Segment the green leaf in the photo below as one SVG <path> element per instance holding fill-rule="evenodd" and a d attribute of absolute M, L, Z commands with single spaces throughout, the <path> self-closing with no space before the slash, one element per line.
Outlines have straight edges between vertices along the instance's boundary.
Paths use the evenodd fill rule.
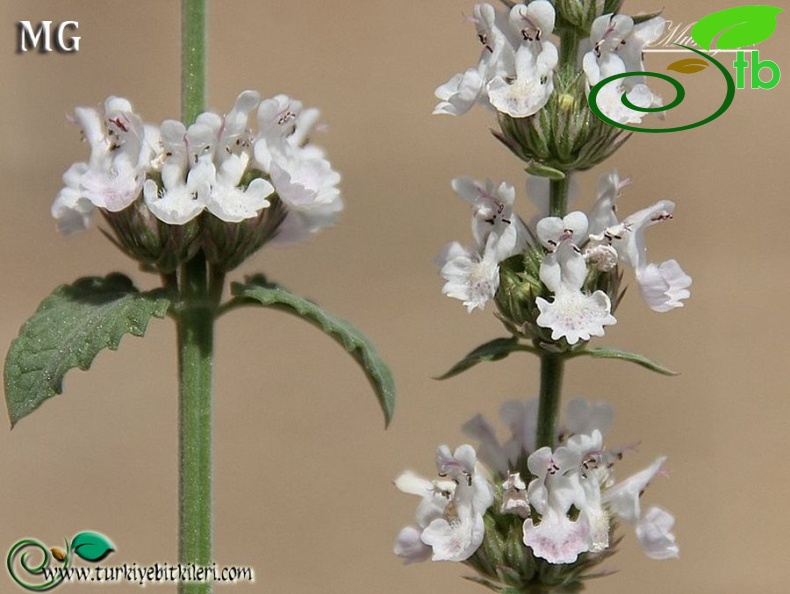
<path fill-rule="evenodd" d="M 376 394 L 385 417 L 385 422 L 388 426 L 393 416 L 395 401 L 395 387 L 391 371 L 378 354 L 371 342 L 358 330 L 348 322 L 323 310 L 316 304 L 291 292 L 279 285 L 268 282 L 263 275 L 247 278 L 246 284 L 232 283 L 231 292 L 238 299 L 252 302 L 301 317 L 321 329 L 342 345 L 362 367 Z"/>
<path fill-rule="evenodd" d="M 763 5 L 749 5 L 730 8 L 715 12 L 704 17 L 695 24 L 691 31 L 692 39 L 701 47 L 706 50 L 711 50 L 716 39 L 715 49 L 735 49 L 759 43 L 769 38 L 775 30 L 777 23 L 777 15 L 784 10 L 778 7 Z"/>
<path fill-rule="evenodd" d="M 100 533 L 89 531 L 85 531 L 76 535 L 72 540 L 70 547 L 76 555 L 88 562 L 99 562 L 115 551 L 114 545 L 107 537 Z"/>
<path fill-rule="evenodd" d="M 674 71 L 685 74 L 690 74 L 699 72 L 707 68 L 709 64 L 704 60 L 696 58 L 686 58 L 674 62 L 667 66 L 667 70 Z"/>
<path fill-rule="evenodd" d="M 457 363 L 448 371 L 435 379 L 442 380 L 455 376 L 482 362 L 489 361 L 497 361 L 505 358 L 511 353 L 515 351 L 523 351 L 537 353 L 537 350 L 525 345 L 521 345 L 516 337 L 511 337 L 507 338 L 498 338 L 479 346 L 465 356 L 462 360 Z"/>
<path fill-rule="evenodd" d="M 12 427 L 50 398 L 61 393 L 64 375 L 72 368 L 87 370 L 98 353 L 105 348 L 116 350 L 124 334 L 143 335 L 151 316 L 163 317 L 172 303 L 163 289 L 141 294 L 126 276 L 117 273 L 102 277 L 79 278 L 74 284 L 59 287 L 43 301 L 36 312 L 22 327 L 18 337 L 12 342 L 5 363 L 5 396 Z"/>
<path fill-rule="evenodd" d="M 565 173 L 557 169 L 531 160 L 526 166 L 525 171 L 530 174 L 547 178 L 551 180 L 558 181 L 565 178 Z"/>
<path fill-rule="evenodd" d="M 594 358 L 615 359 L 623 360 L 632 362 L 643 367 L 661 374 L 671 376 L 679 374 L 670 370 L 651 359 L 642 355 L 616 349 L 602 348 L 591 348 L 572 352 L 567 355 L 570 359 L 577 356 L 590 356 Z"/>

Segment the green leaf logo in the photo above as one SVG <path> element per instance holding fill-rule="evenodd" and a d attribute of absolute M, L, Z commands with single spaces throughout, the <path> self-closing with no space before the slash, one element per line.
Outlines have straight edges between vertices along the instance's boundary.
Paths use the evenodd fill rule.
<path fill-rule="evenodd" d="M 694 41 L 702 48 L 706 50 L 717 49 L 735 49 L 759 43 L 769 38 L 776 29 L 778 14 L 784 10 L 777 7 L 765 5 L 750 5 L 730 8 L 716 12 L 706 16 L 698 21 L 691 30 L 691 35 Z"/>
<path fill-rule="evenodd" d="M 691 74 L 699 72 L 705 69 L 709 65 L 705 60 L 694 58 L 686 58 L 674 62 L 667 67 L 667 70 L 674 71 L 684 74 Z"/>
<path fill-rule="evenodd" d="M 98 562 L 107 557 L 110 553 L 115 551 L 114 544 L 105 536 L 99 533 L 90 531 L 86 531 L 78 534 L 73 538 L 70 547 L 76 555 L 88 562 Z"/>

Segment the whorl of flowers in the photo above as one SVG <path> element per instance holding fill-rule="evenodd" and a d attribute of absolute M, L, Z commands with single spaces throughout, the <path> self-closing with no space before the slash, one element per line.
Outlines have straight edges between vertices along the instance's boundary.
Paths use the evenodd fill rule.
<path fill-rule="evenodd" d="M 231 268 L 266 242 L 288 243 L 302 240 L 320 228 L 332 225 L 343 205 L 337 185 L 340 179 L 320 148 L 308 142 L 318 120 L 318 112 L 282 94 L 262 101 L 256 91 L 243 91 L 227 114 L 201 113 L 191 125 L 168 119 L 158 126 L 144 123 L 126 99 L 109 96 L 101 109 L 76 108 L 74 116 L 91 151 L 87 162 L 74 163 L 63 176 L 64 184 L 51 209 L 61 231 L 67 234 L 86 228 L 94 211 L 98 209 L 113 229 L 121 247 L 146 264 L 167 271 L 201 247 L 212 258 Z M 257 112 L 257 133 L 250 128 L 250 116 Z"/>
<path fill-rule="evenodd" d="M 435 114 L 462 115 L 478 103 L 514 118 L 525 118 L 535 114 L 545 107 L 554 90 L 554 77 L 558 62 L 558 47 L 552 39 L 558 16 L 555 7 L 547 0 L 533 0 L 525 3 L 514 3 L 509 11 L 498 10 L 486 3 L 476 4 L 468 20 L 474 24 L 477 37 L 483 47 L 477 66 L 455 75 L 436 89 L 435 94 L 440 101 L 433 110 Z M 600 14 L 591 24 L 586 45 L 591 48 L 583 57 L 581 68 L 586 78 L 587 90 L 604 78 L 624 72 L 644 72 L 643 48 L 661 37 L 666 22 L 660 15 L 636 24 L 631 17 L 612 12 L 600 15 L 602 8 L 590 7 Z M 620 101 L 620 96 L 626 92 L 631 103 L 643 107 L 661 106 L 661 99 L 646 86 L 644 77 L 635 76 L 606 86 L 603 93 L 602 109 L 610 117 L 621 123 L 639 123 L 643 114 L 626 108 Z"/>
<path fill-rule="evenodd" d="M 591 88 L 606 78 L 626 72 L 644 73 L 643 49 L 660 38 L 666 22 L 661 16 L 634 18 L 619 14 L 620 0 L 532 0 L 528 2 L 508 2 L 510 10 L 498 10 L 486 3 L 476 4 L 468 20 L 474 25 L 477 38 L 483 47 L 477 65 L 453 76 L 434 91 L 439 102 L 434 109 L 435 114 L 462 115 L 478 104 L 495 111 L 500 129 L 492 131 L 515 155 L 527 163 L 527 172 L 556 178 L 569 172 L 586 170 L 610 157 L 629 137 L 620 129 L 606 124 L 592 113 L 586 101 Z M 662 105 L 662 100 L 646 84 L 646 77 L 637 75 L 608 83 L 598 95 L 597 104 L 605 115 L 621 124 L 639 124 L 645 114 L 624 105 L 620 98 L 624 96 L 637 107 L 654 108 Z M 564 46 L 573 37 L 575 44 Z"/>
<path fill-rule="evenodd" d="M 632 447 L 608 449 L 602 439 L 613 423 L 613 411 L 609 405 L 578 398 L 568 402 L 565 424 L 556 435 L 557 448 L 536 447 L 537 401 L 508 401 L 501 407 L 501 418 L 511 431 L 507 441 L 500 442 L 493 427 L 479 414 L 464 425 L 463 432 L 480 442 L 477 451 L 470 445 L 461 445 L 453 454 L 447 446 L 439 446 L 436 459 L 439 479 L 426 480 L 408 471 L 395 480 L 400 491 L 421 497 L 414 524 L 403 529 L 397 537 L 394 551 L 408 563 L 430 559 L 464 562 L 482 574 L 481 581 L 499 591 L 499 583 L 527 593 L 533 587 L 549 587 L 572 592 L 593 567 L 606 558 L 619 540 L 612 537 L 618 522 L 632 525 L 645 555 L 656 560 L 677 557 L 679 550 L 672 532 L 674 517 L 658 506 L 642 511 L 641 498 L 650 482 L 662 473 L 663 455 L 642 470 L 619 482 L 615 478 L 614 467 Z"/>
<path fill-rule="evenodd" d="M 449 244 L 438 258 L 441 276 L 445 279 L 444 294 L 462 301 L 468 310 L 483 309 L 488 301 L 496 297 L 503 319 L 516 334 L 549 342 L 564 341 L 569 347 L 604 334 L 604 327 L 616 323 L 613 311 L 620 297 L 621 264 L 633 267 L 642 298 L 651 309 L 660 313 L 683 306 L 682 301 L 690 296 L 691 279 L 674 259 L 655 264 L 648 260 L 644 237 L 647 227 L 672 218 L 674 202 L 662 200 L 621 220 L 616 217 L 616 203 L 621 191 L 629 183 L 613 171 L 600 178 L 597 200 L 590 213 L 575 210 L 562 218 L 539 216 L 533 223 L 525 224 L 514 211 L 515 188 L 507 183 L 480 182 L 464 177 L 453 180 L 453 189 L 472 206 L 474 247 L 464 247 L 456 242 Z M 533 177 L 531 193 L 543 213 L 548 209 L 548 189 L 546 181 Z"/>

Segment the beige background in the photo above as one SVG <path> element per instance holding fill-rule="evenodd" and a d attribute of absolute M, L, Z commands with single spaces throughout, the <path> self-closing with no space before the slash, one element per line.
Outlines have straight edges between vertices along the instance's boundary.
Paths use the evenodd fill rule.
<path fill-rule="evenodd" d="M 390 552 L 399 527 L 411 521 L 416 500 L 397 492 L 390 482 L 405 467 L 431 474 L 437 444 L 462 444 L 459 425 L 480 410 L 493 417 L 504 399 L 533 396 L 537 386 L 537 361 L 517 356 L 442 383 L 430 379 L 479 343 L 505 334 L 489 310 L 468 316 L 459 302 L 444 297 L 432 259 L 447 240 L 470 241 L 468 208 L 449 189 L 450 178 L 460 174 L 511 180 L 519 189 L 519 211 L 527 220 L 534 214 L 524 192 L 522 167 L 488 133 L 494 118 L 480 109 L 462 118 L 431 117 L 434 87 L 476 62 L 478 51 L 471 26 L 461 20 L 473 5 L 466 1 L 237 1 L 215 2 L 211 9 L 210 106 L 225 111 L 241 89 L 254 88 L 268 96 L 283 91 L 321 108 L 330 133 L 319 139 L 342 176 L 347 207 L 340 225 L 293 249 L 262 251 L 233 276 L 260 271 L 351 319 L 373 339 L 394 370 L 400 391 L 396 419 L 386 433 L 364 377 L 340 348 L 309 326 L 274 312 L 245 310 L 223 319 L 217 331 L 216 416 L 216 558 L 219 563 L 254 566 L 256 585 L 216 587 L 219 591 L 363 593 L 482 592 L 462 579 L 466 568 L 447 563 L 405 567 Z M 682 559 L 659 564 L 643 557 L 630 530 L 610 566 L 620 573 L 590 585 L 590 593 L 785 593 L 790 520 L 788 350 L 790 279 L 787 262 L 788 82 L 771 91 L 741 90 L 728 113 L 713 124 L 680 134 L 636 135 L 610 163 L 635 179 L 620 203 L 626 214 L 664 197 L 677 200 L 676 220 L 649 233 L 650 254 L 657 260 L 676 257 L 694 278 L 693 295 L 686 308 L 662 315 L 650 312 L 632 290 L 602 343 L 642 352 L 683 373 L 670 379 L 618 362 L 573 361 L 566 379 L 566 393 L 611 401 L 619 414 L 609 442 L 642 444 L 621 466 L 621 474 L 646 466 L 659 453 L 668 454 L 671 479 L 657 481 L 644 500 L 675 512 Z M 109 93 L 129 97 L 148 122 L 179 116 L 179 3 L 3 0 L 0 16 L 3 42 L 0 54 L 3 200 L 0 237 L 0 342 L 5 350 L 22 323 L 54 286 L 87 275 L 124 271 L 146 288 L 157 282 L 119 254 L 96 229 L 67 239 L 57 235 L 48 211 L 67 165 L 86 156 L 77 128 L 65 120 L 75 105 L 98 105 Z M 71 372 L 64 395 L 49 402 L 12 432 L 0 430 L 0 552 L 27 535 L 54 545 L 81 530 L 96 529 L 112 537 L 119 549 L 106 563 L 176 561 L 176 401 L 174 333 L 171 321 L 154 320 L 145 340 L 126 338 L 118 353 L 102 353 L 89 373 Z M 21 20 L 79 20 L 82 48 L 78 54 L 16 55 L 14 24 Z M 790 70 L 790 21 L 785 13 L 775 36 L 760 46 L 761 54 Z M 665 1 L 665 16 L 687 23 L 732 2 Z M 691 114 L 720 100 L 703 74 L 686 79 Z M 581 177 L 582 208 L 591 206 L 598 169 Z M 639 0 L 625 5 L 631 14 L 662 5 Z M 648 63 L 660 72 L 671 57 L 652 54 Z M 0 570 L 0 592 L 15 591 L 6 573 Z M 107 593 L 135 591 L 125 586 L 95 588 Z"/>

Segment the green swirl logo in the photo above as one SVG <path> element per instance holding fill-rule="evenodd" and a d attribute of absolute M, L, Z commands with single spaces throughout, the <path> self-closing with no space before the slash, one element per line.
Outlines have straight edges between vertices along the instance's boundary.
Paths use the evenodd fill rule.
<path fill-rule="evenodd" d="M 632 76 L 642 76 L 658 78 L 667 81 L 674 87 L 676 95 L 673 101 L 666 105 L 652 108 L 638 106 L 632 103 L 624 92 L 620 99 L 623 105 L 632 110 L 644 113 L 650 113 L 666 111 L 670 110 L 681 104 L 685 97 L 685 90 L 682 84 L 676 79 L 666 74 L 651 72 L 628 72 L 617 74 L 602 80 L 592 88 L 589 94 L 588 101 L 590 108 L 599 119 L 613 126 L 630 131 L 638 132 L 657 133 L 677 132 L 694 128 L 708 123 L 720 117 L 730 106 L 734 100 L 736 87 L 734 79 L 727 69 L 716 59 L 702 51 L 684 45 L 676 44 L 701 56 L 715 65 L 725 78 L 727 86 L 727 91 L 723 102 L 715 112 L 702 120 L 687 125 L 668 128 L 655 128 L 639 127 L 620 123 L 608 117 L 600 108 L 597 103 L 597 98 L 604 86 L 614 81 Z"/>
<path fill-rule="evenodd" d="M 17 574 L 19 568 L 29 576 L 39 577 L 45 573 L 45 569 L 49 569 L 51 560 L 62 556 L 62 568 L 70 566 L 71 557 L 67 542 L 66 554 L 60 555 L 63 550 L 55 547 L 49 549 L 42 543 L 34 539 L 25 539 L 18 542 L 10 549 L 7 559 L 7 565 L 10 576 L 20 586 L 31 591 L 47 591 L 53 589 L 63 581 L 64 573 L 59 573 L 48 579 L 44 577 L 44 582 L 36 583 L 27 581 Z M 42 556 L 41 562 L 33 566 L 30 561 L 30 555 L 33 551 L 28 549 L 41 552 Z M 18 567 L 16 562 L 19 557 Z"/>
<path fill-rule="evenodd" d="M 709 62 L 716 66 L 726 80 L 727 92 L 721 106 L 711 115 L 697 122 L 670 128 L 658 128 L 638 127 L 620 123 L 608 117 L 598 105 L 597 98 L 603 87 L 614 81 L 632 76 L 642 76 L 662 79 L 670 83 L 675 89 L 675 99 L 667 105 L 653 108 L 640 107 L 632 103 L 624 92 L 619 99 L 626 108 L 642 113 L 650 113 L 667 111 L 681 104 L 685 97 L 685 89 L 681 83 L 669 75 L 652 72 L 628 72 L 615 75 L 602 80 L 591 89 L 588 98 L 589 107 L 598 118 L 611 125 L 628 131 L 654 133 L 676 132 L 690 129 L 709 123 L 723 114 L 733 102 L 736 88 L 744 88 L 744 71 L 750 65 L 743 57 L 744 52 L 738 51 L 738 59 L 733 65 L 739 73 L 737 85 L 729 71 L 717 60 L 703 51 L 683 45 L 675 44 L 699 55 L 703 59 L 689 58 L 671 64 L 667 69 L 686 74 L 698 72 L 706 68 Z M 766 5 L 747 5 L 725 9 L 708 15 L 698 21 L 691 30 L 691 36 L 695 43 L 705 50 L 732 50 L 755 45 L 769 38 L 776 29 L 778 16 L 784 9 Z M 780 73 L 778 66 L 769 60 L 759 61 L 759 52 L 753 51 L 752 56 L 752 88 L 772 89 L 779 81 Z M 761 81 L 759 72 L 761 68 L 771 68 L 771 81 Z"/>
<path fill-rule="evenodd" d="M 14 544 L 8 553 L 6 565 L 10 576 L 14 582 L 26 590 L 40 592 L 52 590 L 63 582 L 73 559 L 74 555 L 86 561 L 94 563 L 102 560 L 115 550 L 111 541 L 105 536 L 97 532 L 85 531 L 76 535 L 71 541 L 65 541 L 65 548 L 57 547 L 49 548 L 40 541 L 30 538 L 23 539 Z M 31 560 L 41 554 L 41 560 L 37 564 Z M 59 564 L 52 564 L 53 559 Z"/>

